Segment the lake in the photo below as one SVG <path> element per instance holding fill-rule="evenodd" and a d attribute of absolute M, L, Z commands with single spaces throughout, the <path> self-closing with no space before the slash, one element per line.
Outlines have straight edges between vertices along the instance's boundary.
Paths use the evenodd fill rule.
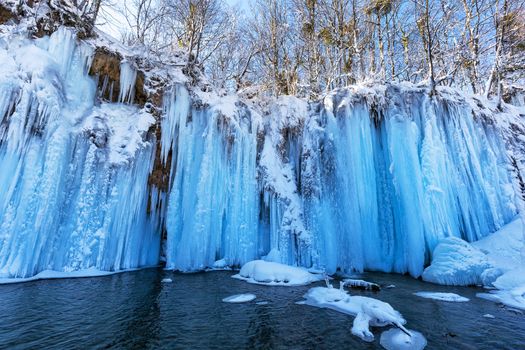
<path fill-rule="evenodd" d="M 66 349 L 105 348 L 148 349 L 158 348 L 175 349 L 373 349 L 380 348 L 379 337 L 389 327 L 372 329 L 376 339 L 373 343 L 366 343 L 351 334 L 353 317 L 330 310 L 296 304 L 310 287 L 324 283 L 298 287 L 273 287 L 254 285 L 231 278 L 234 272 L 219 271 L 190 274 L 180 274 L 158 269 L 147 269 L 94 278 L 46 280 L 0 286 L 0 348 L 20 349 L 51 348 Z M 392 284 L 397 287 L 374 292 L 351 290 L 352 294 L 366 295 L 388 302 L 407 319 L 407 328 L 421 332 L 427 339 L 429 349 L 525 349 L 525 315 L 474 296 L 481 288 L 445 287 L 425 283 L 407 276 L 376 273 L 367 273 L 364 279 L 386 286 Z M 442 302 L 418 297 L 412 294 L 419 291 L 453 292 L 471 299 L 465 303 Z M 253 293 L 258 297 L 252 302 L 238 304 L 223 303 L 222 298 L 239 293 Z M 162 283 L 162 278 L 172 278 L 172 283 Z M 492 314 L 495 318 L 486 318 L 483 314 Z"/>

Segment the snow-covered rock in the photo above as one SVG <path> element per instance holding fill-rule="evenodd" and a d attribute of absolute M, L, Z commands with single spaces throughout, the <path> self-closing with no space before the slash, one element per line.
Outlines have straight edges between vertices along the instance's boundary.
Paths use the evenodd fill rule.
<path fill-rule="evenodd" d="M 351 288 L 363 289 L 368 290 L 379 291 L 381 288 L 378 284 L 358 279 L 344 279 L 343 282 L 344 286 L 347 286 Z"/>
<path fill-rule="evenodd" d="M 446 285 L 478 285 L 482 284 L 481 274 L 486 270 L 492 267 L 487 256 L 480 250 L 465 241 L 455 237 L 450 237 L 443 240 L 439 243 L 434 251 L 431 265 L 425 269 L 422 275 L 423 280 L 429 282 Z"/>
<path fill-rule="evenodd" d="M 324 276 L 320 274 L 314 274 L 303 268 L 290 266 L 278 263 L 261 260 L 255 260 L 247 263 L 241 268 L 240 273 L 231 277 L 247 281 L 250 283 L 265 285 L 294 286 L 305 285 L 314 282 L 323 280 Z"/>

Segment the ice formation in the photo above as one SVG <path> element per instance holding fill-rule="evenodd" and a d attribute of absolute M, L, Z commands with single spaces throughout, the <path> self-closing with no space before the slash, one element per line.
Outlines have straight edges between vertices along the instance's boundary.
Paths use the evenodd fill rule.
<path fill-rule="evenodd" d="M 314 274 L 303 268 L 290 266 L 278 263 L 259 260 L 255 260 L 244 264 L 239 273 L 231 277 L 247 281 L 250 283 L 268 285 L 294 286 L 305 285 L 314 282 L 323 280 L 325 277 L 321 274 Z"/>
<path fill-rule="evenodd" d="M 352 333 L 364 340 L 370 342 L 374 340 L 374 336 L 369 329 L 370 326 L 381 327 L 388 325 L 393 325 L 401 329 L 405 332 L 409 331 L 403 326 L 406 322 L 400 313 L 391 307 L 391 305 L 376 299 L 362 296 L 352 296 L 342 289 L 337 289 L 330 286 L 328 287 L 313 287 L 304 295 L 305 301 L 300 303 L 316 307 L 333 309 L 333 310 L 355 316 L 352 328 Z"/>
<path fill-rule="evenodd" d="M 123 52 L 119 67 L 118 95 L 101 102 L 95 77 L 89 75 L 96 44 L 77 41 L 74 30 L 62 27 L 49 37 L 28 40 L 22 31 L 7 30 L 0 39 L 0 277 L 29 277 L 45 270 L 66 272 L 90 269 L 112 271 L 166 263 L 166 268 L 187 271 L 241 266 L 262 256 L 269 262 L 312 268 L 326 273 L 372 270 L 406 273 L 419 277 L 439 241 L 450 236 L 470 242 L 481 239 L 510 221 L 517 212 L 500 126 L 493 121 L 498 111 L 487 102 L 441 87 L 432 99 L 422 87 L 406 84 L 351 87 L 333 92 L 320 101 L 308 103 L 295 97 L 281 97 L 262 107 L 233 96 L 219 96 L 201 86 L 184 83 L 181 71 L 168 64 L 156 70 L 165 72 L 165 84 L 157 99 L 163 101 L 154 114 L 148 104 L 134 106 L 138 76 L 136 63 Z M 164 184 L 151 181 L 152 172 L 159 172 Z M 270 280 L 289 281 L 287 276 L 271 276 Z M 522 113 L 508 108 L 509 116 Z"/>
<path fill-rule="evenodd" d="M 423 298 L 438 300 L 440 301 L 457 302 L 465 302 L 469 301 L 469 299 L 454 293 L 434 292 L 417 292 L 413 294 Z"/>

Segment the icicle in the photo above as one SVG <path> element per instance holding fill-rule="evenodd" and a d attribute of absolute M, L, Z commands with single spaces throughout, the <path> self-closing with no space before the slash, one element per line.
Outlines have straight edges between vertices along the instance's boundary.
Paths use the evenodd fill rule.
<path fill-rule="evenodd" d="M 137 71 L 128 60 L 122 60 L 120 67 L 120 91 L 118 101 L 125 103 L 133 103 L 134 99 L 135 91 L 135 87 L 137 75 Z"/>

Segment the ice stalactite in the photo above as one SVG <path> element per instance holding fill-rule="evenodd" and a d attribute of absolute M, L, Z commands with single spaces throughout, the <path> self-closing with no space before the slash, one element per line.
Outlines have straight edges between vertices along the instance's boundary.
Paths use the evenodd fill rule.
<path fill-rule="evenodd" d="M 135 84 L 137 76 L 137 72 L 136 70 L 129 61 L 125 60 L 121 62 L 120 69 L 120 83 L 119 96 L 118 101 L 121 102 L 132 103 L 134 99 L 135 91 Z"/>
<path fill-rule="evenodd" d="M 156 215 L 147 215 L 147 181 L 151 169 L 153 150 L 152 144 L 143 140 L 144 132 L 153 121 L 151 116 L 144 115 L 136 107 L 104 104 L 94 107 L 96 88 L 95 80 L 87 75 L 93 51 L 88 45 L 77 44 L 74 31 L 61 28 L 50 37 L 32 41 L 18 37 L 3 43 L 0 52 L 3 74 L 1 86 L 0 125 L 0 254 L 0 277 L 28 277 L 44 270 L 69 271 L 95 268 L 110 271 L 158 264 L 160 237 Z"/>

